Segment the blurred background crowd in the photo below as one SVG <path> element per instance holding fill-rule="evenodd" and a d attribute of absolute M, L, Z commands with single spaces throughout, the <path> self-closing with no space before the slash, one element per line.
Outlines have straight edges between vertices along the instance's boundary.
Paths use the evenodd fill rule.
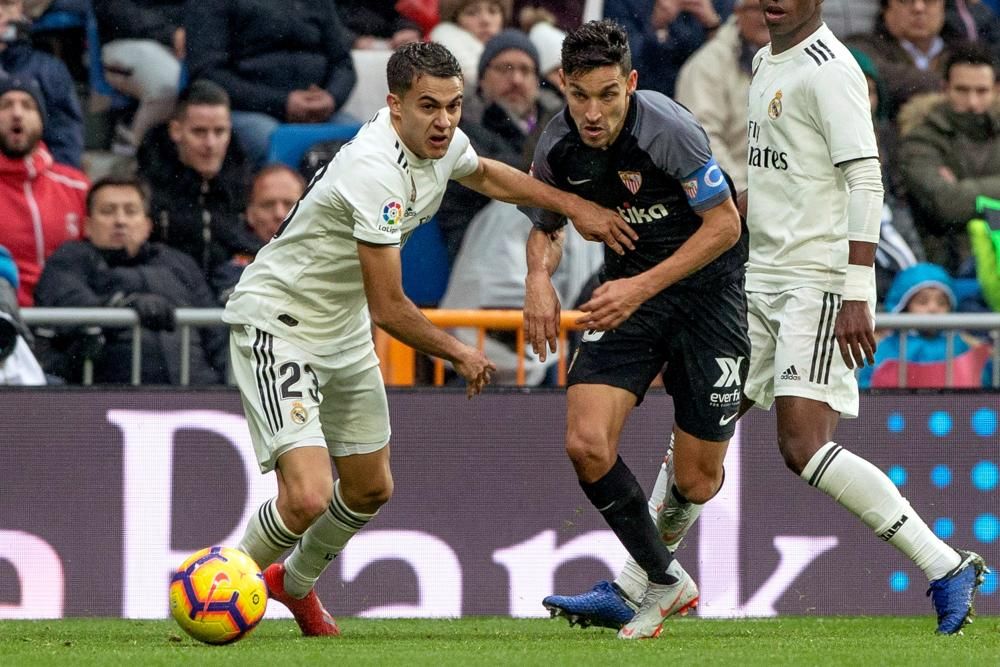
<path fill-rule="evenodd" d="M 408 41 L 431 39 L 449 46 L 464 70 L 466 94 L 461 126 L 479 153 L 528 171 L 537 138 L 562 105 L 558 76 L 563 35 L 586 20 L 608 17 L 627 27 L 640 87 L 660 91 L 686 106 L 705 127 L 718 160 L 742 190 L 746 185 L 746 103 L 752 56 L 769 41 L 760 0 L 36 0 L 0 0 L 0 383 L 81 382 L 84 358 L 94 362 L 94 382 L 128 383 L 131 330 L 23 326 L 19 306 L 133 307 L 142 322 L 143 382 L 177 384 L 181 342 L 174 318 L 176 308 L 221 306 L 247 264 L 271 237 L 313 174 L 386 100 L 384 68 L 392 49 Z M 1000 107 L 996 86 L 1000 36 L 997 0 L 824 0 L 827 26 L 850 47 L 868 81 L 886 192 L 877 264 L 880 307 L 892 312 L 1000 311 L 997 253 L 1000 210 Z M 524 247 L 529 223 L 513 206 L 487 200 L 453 182 L 438 215 L 411 239 L 407 290 L 420 306 L 471 309 L 519 308 L 523 303 Z M 879 364 L 861 376 L 863 386 L 892 386 L 899 355 L 932 367 L 951 355 L 955 386 L 989 386 L 990 347 L 981 333 L 895 332 L 880 343 Z M 603 257 L 600 246 L 571 237 L 556 282 L 564 308 L 579 304 L 592 287 Z M 190 382 L 215 385 L 225 380 L 225 330 L 207 327 L 191 333 Z M 514 335 L 490 333 L 486 347 L 509 382 L 517 364 Z M 551 366 L 527 357 L 527 384 L 552 381 Z"/>

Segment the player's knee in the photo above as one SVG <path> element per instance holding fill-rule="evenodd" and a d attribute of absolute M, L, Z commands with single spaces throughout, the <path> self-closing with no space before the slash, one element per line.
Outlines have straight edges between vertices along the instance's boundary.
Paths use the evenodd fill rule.
<path fill-rule="evenodd" d="M 615 453 L 602 439 L 578 432 L 568 434 L 566 442 L 566 452 L 580 478 L 589 481 L 594 481 L 608 471 L 614 463 Z"/>
<path fill-rule="evenodd" d="M 372 515 L 391 499 L 394 489 L 394 484 L 391 474 L 377 479 L 366 479 L 362 484 L 347 484 L 342 478 L 340 491 L 343 500 L 350 509 Z"/>
<path fill-rule="evenodd" d="M 308 489 L 299 489 L 289 493 L 283 507 L 290 516 L 290 521 L 283 516 L 289 528 L 296 532 L 300 532 L 313 523 L 328 507 L 332 498 L 332 486 L 328 489 L 319 487 Z"/>
<path fill-rule="evenodd" d="M 787 468 L 798 476 L 806 466 L 818 447 L 807 440 L 793 435 L 787 435 L 783 436 L 779 434 L 778 443 L 780 452 Z"/>
<path fill-rule="evenodd" d="M 679 470 L 675 482 L 678 490 L 688 501 L 698 504 L 704 504 L 713 498 L 721 488 L 722 474 L 721 470 L 717 473 L 700 471 L 682 477 Z"/>

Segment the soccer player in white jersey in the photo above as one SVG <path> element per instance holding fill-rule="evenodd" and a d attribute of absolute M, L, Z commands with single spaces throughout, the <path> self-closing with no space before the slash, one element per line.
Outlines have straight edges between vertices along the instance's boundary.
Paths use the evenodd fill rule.
<path fill-rule="evenodd" d="M 882 471 L 832 440 L 839 417 L 858 415 L 859 395 L 853 369 L 874 362 L 873 314 L 875 305 L 874 257 L 878 239 L 883 190 L 865 79 L 853 57 L 821 20 L 821 0 L 765 0 L 763 7 L 772 42 L 755 55 L 749 97 L 747 222 L 751 237 L 746 284 L 752 353 L 741 414 L 755 405 L 767 409 L 776 404 L 778 445 L 787 466 L 807 483 L 832 497 L 915 563 L 928 578 L 940 634 L 957 634 L 970 619 L 974 595 L 987 570 L 980 555 L 948 546 L 933 533 Z M 632 602 L 645 586 L 644 572 L 630 561 L 614 584 L 577 596 L 555 596 L 560 610 L 585 625 L 630 617 Z M 672 455 L 668 455 L 649 504 L 664 538 L 675 549 L 701 508 L 678 500 L 674 492 Z"/>
<path fill-rule="evenodd" d="M 312 589 L 319 576 L 358 530 L 368 523 L 393 492 L 388 445 L 390 430 L 386 396 L 372 340 L 372 322 L 411 347 L 451 362 L 466 382 L 469 398 L 481 391 L 496 368 L 484 355 L 431 324 L 401 290 L 400 247 L 410 232 L 435 214 L 450 177 L 492 198 L 550 209 L 571 218 L 585 239 L 603 240 L 618 253 L 632 247 L 633 230 L 614 212 L 548 186 L 500 162 L 478 157 L 459 128 L 463 86 L 460 66 L 449 51 L 436 43 L 407 44 L 391 56 L 387 67 L 388 107 L 381 109 L 313 180 L 273 238 L 244 273 L 227 304 L 223 320 L 231 325 L 231 360 L 261 471 L 277 473 L 278 496 L 264 503 L 250 521 L 239 546 L 262 567 L 270 595 L 291 609 L 304 635 L 339 635 L 339 629 Z M 282 565 L 275 562 L 291 547 L 295 548 Z"/>

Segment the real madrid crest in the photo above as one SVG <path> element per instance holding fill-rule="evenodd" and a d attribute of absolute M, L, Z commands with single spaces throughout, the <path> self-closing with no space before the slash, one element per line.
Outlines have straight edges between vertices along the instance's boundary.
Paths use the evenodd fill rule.
<path fill-rule="evenodd" d="M 300 401 L 295 401 L 292 406 L 290 413 L 293 422 L 300 425 L 304 424 L 307 420 L 308 414 L 306 409 Z"/>
<path fill-rule="evenodd" d="M 768 115 L 772 120 L 776 120 L 782 113 L 782 101 L 781 103 L 782 93 L 779 89 L 768 105 Z"/>
<path fill-rule="evenodd" d="M 636 171 L 619 171 L 618 174 L 622 182 L 629 191 L 634 195 L 635 195 L 640 188 L 642 183 L 642 176 L 640 172 Z"/>

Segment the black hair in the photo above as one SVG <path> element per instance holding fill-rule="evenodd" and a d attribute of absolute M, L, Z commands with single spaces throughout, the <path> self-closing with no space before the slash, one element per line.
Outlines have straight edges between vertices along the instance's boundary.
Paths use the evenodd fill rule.
<path fill-rule="evenodd" d="M 463 79 L 461 67 L 452 53 L 444 46 L 435 42 L 413 42 L 399 47 L 390 57 L 386 72 L 388 88 L 392 94 L 402 96 L 409 90 L 416 79 L 423 75 L 441 78 L 457 77 Z"/>
<path fill-rule="evenodd" d="M 94 182 L 90 187 L 87 193 L 85 202 L 87 215 L 91 215 L 97 192 L 106 187 L 130 187 L 134 189 L 139 193 L 143 206 L 144 211 L 148 213 L 149 197 L 149 191 L 147 186 L 144 181 L 135 176 L 119 174 L 112 174 L 103 177 Z"/>
<path fill-rule="evenodd" d="M 228 109 L 231 108 L 230 96 L 220 85 L 208 80 L 200 79 L 191 83 L 179 96 L 173 115 L 174 120 L 182 119 L 186 114 L 188 107 L 197 105 L 206 106 L 224 106 Z"/>
<path fill-rule="evenodd" d="M 621 25 L 612 20 L 588 21 L 568 34 L 562 44 L 561 57 L 562 69 L 566 75 L 583 74 L 597 68 L 609 65 L 617 65 L 625 76 L 632 70 L 632 61 L 627 33 Z"/>
<path fill-rule="evenodd" d="M 952 68 L 957 65 L 987 66 L 993 69 L 995 82 L 997 77 L 997 69 L 995 61 L 991 52 L 979 44 L 966 42 L 954 44 L 949 48 L 949 54 L 946 60 L 944 71 L 945 82 L 949 80 Z"/>

